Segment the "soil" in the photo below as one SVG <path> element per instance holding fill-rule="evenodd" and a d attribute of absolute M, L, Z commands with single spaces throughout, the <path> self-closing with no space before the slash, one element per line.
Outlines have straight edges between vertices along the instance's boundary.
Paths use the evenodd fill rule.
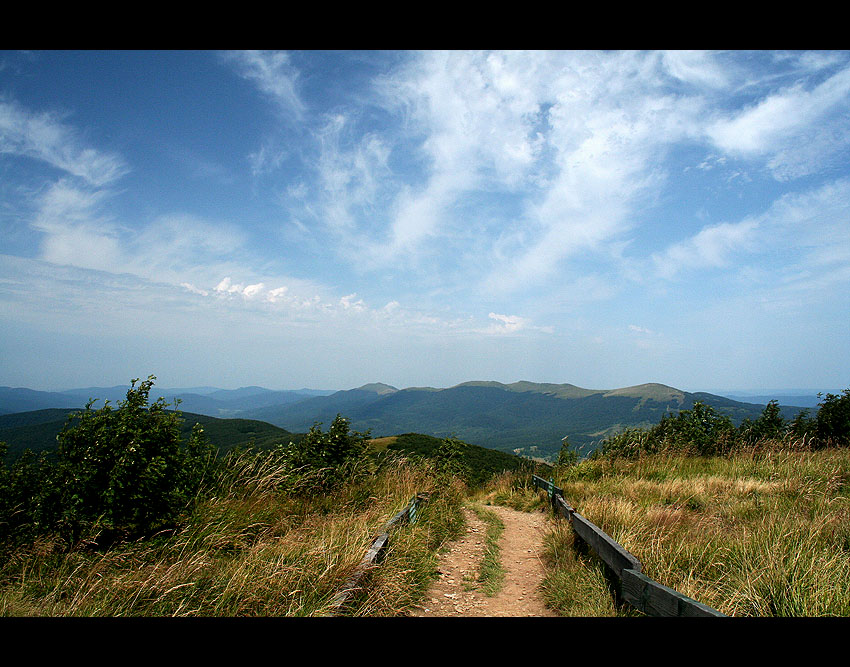
<path fill-rule="evenodd" d="M 465 509 L 467 528 L 465 535 L 452 544 L 447 552 L 442 555 L 438 568 L 439 577 L 431 586 L 422 605 L 413 609 L 409 616 L 420 617 L 553 617 L 557 615 L 545 606 L 540 588 L 545 573 L 542 558 L 542 536 L 549 520 L 546 514 L 538 512 L 528 513 L 501 506 L 487 506 L 496 513 L 505 525 L 499 542 L 502 566 L 506 573 L 501 588 L 492 598 L 485 595 L 477 581 L 485 547 L 487 526 L 470 509 Z"/>

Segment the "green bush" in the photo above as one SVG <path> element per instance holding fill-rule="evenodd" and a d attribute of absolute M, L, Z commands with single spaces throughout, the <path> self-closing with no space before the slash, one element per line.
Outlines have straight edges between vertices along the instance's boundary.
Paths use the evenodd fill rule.
<path fill-rule="evenodd" d="M 746 442 L 750 444 L 753 444 L 761 440 L 782 438 L 788 430 L 789 425 L 781 415 L 778 401 L 774 399 L 767 404 L 759 418 L 754 421 L 747 419 L 741 424 L 739 431 Z"/>
<path fill-rule="evenodd" d="M 108 403 L 95 411 L 90 400 L 84 411 L 73 414 L 57 437 L 59 445 L 56 472 L 59 500 L 57 526 L 62 534 L 74 541 L 85 531 L 100 531 L 103 540 L 143 535 L 175 525 L 180 513 L 195 496 L 205 471 L 215 457 L 199 426 L 194 429 L 188 447 L 181 449 L 180 432 L 181 418 L 179 413 L 168 410 L 164 398 L 148 405 L 149 392 L 155 378 L 151 376 L 137 387 L 134 379 L 124 401 L 115 410 Z"/>
<path fill-rule="evenodd" d="M 308 432 L 297 444 L 290 442 L 288 446 L 282 448 L 293 468 L 305 468 L 317 471 L 314 491 L 325 492 L 351 477 L 359 462 L 364 460 L 370 437 L 369 432 L 350 431 L 350 420 L 338 414 L 327 431 L 323 433 L 320 422 L 315 423 Z"/>
<path fill-rule="evenodd" d="M 819 404 L 819 408 L 815 422 L 815 433 L 820 446 L 845 446 L 850 445 L 850 389 L 846 389 L 839 395 L 827 393 L 822 403 Z"/>

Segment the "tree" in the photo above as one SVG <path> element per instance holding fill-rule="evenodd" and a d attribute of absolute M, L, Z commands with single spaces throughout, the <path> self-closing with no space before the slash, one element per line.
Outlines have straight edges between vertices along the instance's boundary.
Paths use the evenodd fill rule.
<path fill-rule="evenodd" d="M 666 414 L 657 425 L 651 429 L 649 439 L 671 445 L 675 448 L 689 450 L 699 455 L 707 456 L 727 452 L 734 444 L 736 433 L 735 427 L 727 416 L 719 414 L 714 408 L 697 401 L 690 410 L 682 410 L 674 417 Z"/>
<path fill-rule="evenodd" d="M 466 443 L 454 437 L 444 438 L 436 449 L 434 455 L 438 472 L 442 474 L 455 475 L 468 478 L 470 472 L 464 462 L 465 455 Z"/>
<path fill-rule="evenodd" d="M 778 401 L 774 399 L 769 402 L 765 407 L 761 415 L 754 421 L 746 419 L 742 423 L 739 430 L 744 437 L 752 444 L 761 440 L 781 438 L 788 429 L 788 425 L 785 419 L 781 415 Z"/>
<path fill-rule="evenodd" d="M 113 410 L 108 401 L 98 411 L 92 408 L 94 401 L 89 401 L 84 411 L 72 415 L 58 436 L 58 476 L 61 511 L 58 527 L 75 541 L 85 529 L 101 531 L 105 539 L 142 535 L 173 525 L 192 494 L 185 467 L 193 455 L 199 455 L 204 448 L 199 442 L 189 454 L 180 450 L 180 413 L 167 411 L 164 398 L 149 406 L 149 393 L 156 377 L 151 375 L 137 387 L 138 378 L 133 380 L 124 400 Z"/>
<path fill-rule="evenodd" d="M 819 407 L 815 422 L 815 431 L 818 441 L 824 446 L 845 446 L 850 445 L 850 389 L 846 389 L 839 395 L 828 393 Z"/>
<path fill-rule="evenodd" d="M 557 465 L 562 466 L 570 466 L 575 465 L 578 461 L 578 454 L 571 446 L 567 437 L 562 438 L 562 444 L 557 461 Z"/>
<path fill-rule="evenodd" d="M 317 478 L 317 490 L 327 491 L 341 481 L 350 476 L 353 464 L 362 459 L 367 449 L 370 436 L 369 431 L 363 432 L 351 431 L 350 420 L 338 414 L 327 432 L 322 431 L 320 422 L 316 422 L 297 445 L 291 443 L 285 450 L 292 466 L 309 468 L 321 472 Z"/>

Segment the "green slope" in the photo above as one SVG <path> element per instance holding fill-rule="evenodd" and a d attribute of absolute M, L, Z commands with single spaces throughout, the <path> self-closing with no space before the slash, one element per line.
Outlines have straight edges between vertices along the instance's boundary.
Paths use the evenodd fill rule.
<path fill-rule="evenodd" d="M 262 448 L 270 447 L 280 442 L 285 444 L 291 440 L 296 441 L 302 437 L 277 426 L 261 421 L 241 418 L 225 419 L 191 413 L 181 412 L 183 420 L 181 428 L 181 434 L 184 440 L 188 439 L 194 423 L 200 423 L 212 443 L 222 452 L 227 451 L 237 446 L 250 444 Z M 63 409 L 48 409 L 0 416 L 0 441 L 5 441 L 8 445 L 7 458 L 14 459 L 27 448 L 37 454 L 43 451 L 50 452 L 55 450 L 57 446 L 56 438 L 70 415 L 76 412 Z"/>
<path fill-rule="evenodd" d="M 544 474 L 549 470 L 548 466 L 542 465 L 521 457 L 488 448 L 468 444 L 463 450 L 462 461 L 469 471 L 469 481 L 473 486 L 482 484 L 494 476 L 505 471 L 523 471 L 532 470 L 540 474 Z M 386 446 L 387 450 L 403 452 L 409 455 L 432 457 L 442 441 L 440 438 L 417 433 L 405 433 L 394 438 L 392 442 Z"/>

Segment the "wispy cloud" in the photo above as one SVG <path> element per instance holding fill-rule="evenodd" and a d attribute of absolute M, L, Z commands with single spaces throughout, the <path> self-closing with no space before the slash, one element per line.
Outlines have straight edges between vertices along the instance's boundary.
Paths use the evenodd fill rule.
<path fill-rule="evenodd" d="M 850 266 L 850 182 L 843 179 L 807 190 L 781 196 L 763 212 L 740 221 L 706 226 L 690 238 L 671 245 L 661 252 L 653 254 L 651 258 L 657 277 L 670 279 L 681 273 L 690 273 L 706 269 L 722 269 L 734 263 L 739 270 L 760 260 L 765 256 L 782 257 L 782 263 L 770 267 L 767 279 L 786 285 L 798 281 L 793 276 L 805 276 L 835 271 L 842 273 Z"/>
<path fill-rule="evenodd" d="M 753 105 L 714 122 L 706 127 L 706 134 L 716 146 L 729 154 L 746 157 L 764 155 L 769 157 L 768 167 L 782 180 L 807 175 L 839 151 L 843 151 L 850 142 L 850 123 L 846 119 L 850 103 L 847 98 L 850 93 L 850 67 L 845 67 L 817 85 L 811 87 L 798 83 L 768 95 Z M 828 136 L 824 136 L 820 123 L 826 116 L 836 119 Z"/>
<path fill-rule="evenodd" d="M 125 161 L 117 154 L 100 151 L 85 145 L 74 128 L 67 124 L 55 113 L 29 111 L 13 101 L 0 100 L 0 153 L 12 154 L 40 160 L 66 173 L 80 178 L 93 186 L 103 186 L 114 182 L 129 171 Z"/>
<path fill-rule="evenodd" d="M 295 120 L 301 120 L 306 110 L 306 106 L 297 90 L 298 71 L 292 66 L 289 54 L 284 52 L 254 51 L 233 51 L 225 54 L 225 59 L 233 64 L 241 76 L 253 82 L 259 90 L 271 98 L 285 116 Z"/>

